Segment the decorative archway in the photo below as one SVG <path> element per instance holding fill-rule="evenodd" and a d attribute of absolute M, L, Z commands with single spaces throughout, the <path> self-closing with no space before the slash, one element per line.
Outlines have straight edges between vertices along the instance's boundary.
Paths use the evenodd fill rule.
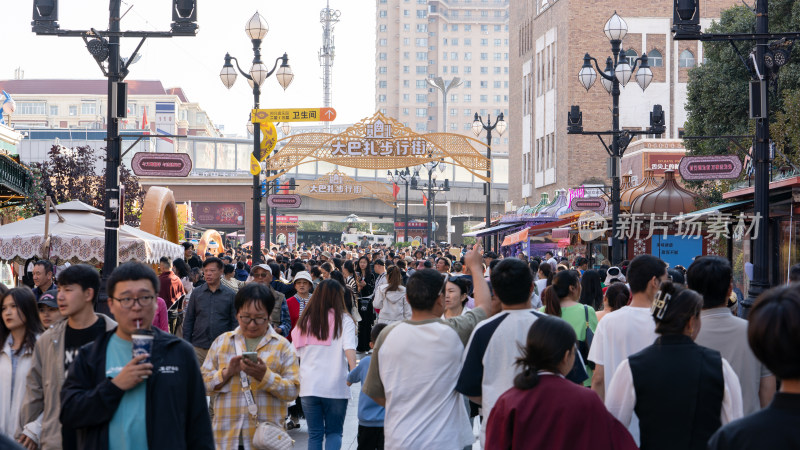
<path fill-rule="evenodd" d="M 346 167 L 365 169 L 394 169 L 415 166 L 430 161 L 449 160 L 455 165 L 463 168 L 484 181 L 490 181 L 486 174 L 490 164 L 489 160 L 476 149 L 486 147 L 483 142 L 460 134 L 440 133 L 418 134 L 394 119 L 377 112 L 372 117 L 366 118 L 339 134 L 321 133 L 307 133 L 288 136 L 280 141 L 287 141 L 283 148 L 266 159 L 266 170 L 276 172 L 266 180 L 274 180 L 298 165 L 315 161 L 322 161 Z"/>
<path fill-rule="evenodd" d="M 358 181 L 337 170 L 335 170 L 314 180 L 301 180 L 297 181 L 298 186 L 295 192 L 300 195 L 312 198 L 329 201 L 347 201 L 367 197 L 373 197 L 395 208 L 394 198 L 390 189 L 385 183 L 374 181 Z"/>
<path fill-rule="evenodd" d="M 140 229 L 144 231 L 174 243 L 179 244 L 177 211 L 173 193 L 170 189 L 158 186 L 151 186 L 146 193 L 140 221 Z"/>

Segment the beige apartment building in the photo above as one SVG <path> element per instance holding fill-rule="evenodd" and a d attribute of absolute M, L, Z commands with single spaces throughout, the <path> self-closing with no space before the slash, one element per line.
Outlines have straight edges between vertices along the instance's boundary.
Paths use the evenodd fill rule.
<path fill-rule="evenodd" d="M 686 118 L 685 103 L 689 70 L 703 61 L 703 47 L 698 41 L 673 41 L 671 31 L 673 1 L 645 2 L 633 0 L 510 0 L 510 73 L 509 156 L 512 169 L 509 175 L 509 200 L 516 206 L 538 204 L 541 193 L 549 193 L 551 200 L 556 189 L 569 189 L 584 185 L 611 185 L 611 180 L 607 176 L 607 154 L 597 136 L 567 135 L 567 113 L 571 105 L 579 105 L 583 114 L 583 126 L 586 131 L 611 130 L 612 98 L 603 87 L 599 77 L 587 93 L 577 78 L 586 52 L 597 59 L 601 70 L 605 68 L 606 57 L 611 56 L 611 45 L 603 30 L 605 23 L 616 11 L 627 23 L 628 31 L 621 44 L 630 62 L 647 52 L 654 77 L 650 85 L 644 92 L 633 79 L 620 91 L 620 128 L 643 130 L 649 126 L 649 113 L 656 104 L 662 105 L 665 115 L 667 132 L 661 136 L 644 136 L 631 143 L 622 162 L 623 172 L 653 167 L 671 167 L 684 153 L 681 139 Z M 705 28 L 726 9 L 736 4 L 739 0 L 707 0 L 703 2 L 701 25 Z"/>
<path fill-rule="evenodd" d="M 505 113 L 507 123 L 509 112 L 509 0 L 376 0 L 377 7 L 376 60 L 376 107 L 383 113 L 400 121 L 417 133 L 448 131 L 476 138 L 470 129 L 476 112 L 486 121 L 489 114 L 493 122 L 500 113 Z M 492 147 L 493 163 L 493 183 L 508 183 L 508 150 L 509 136 L 514 130 L 509 129 L 503 136 L 493 135 Z M 447 92 L 446 111 L 441 91 L 428 85 L 426 78 L 442 77 L 447 82 L 458 76 L 462 84 Z M 468 172 L 457 169 L 455 175 L 456 181 L 475 181 Z M 485 132 L 479 139 L 485 142 Z"/>

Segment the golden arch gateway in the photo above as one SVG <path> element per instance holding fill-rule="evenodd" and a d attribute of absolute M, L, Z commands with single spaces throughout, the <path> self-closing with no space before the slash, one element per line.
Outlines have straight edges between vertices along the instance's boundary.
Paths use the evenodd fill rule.
<path fill-rule="evenodd" d="M 487 147 L 483 142 L 463 135 L 446 133 L 417 134 L 396 120 L 377 112 L 372 117 L 366 118 L 339 134 L 321 133 L 306 133 L 289 136 L 280 140 L 287 142 L 279 151 L 266 159 L 265 171 L 276 171 L 265 178 L 272 181 L 298 165 L 315 161 L 323 161 L 346 167 L 365 169 L 392 169 L 410 167 L 430 161 L 449 160 L 452 164 L 463 168 L 484 181 L 490 182 L 487 172 L 491 162 L 476 149 Z M 254 115 L 258 121 L 258 110 L 253 110 Z"/>

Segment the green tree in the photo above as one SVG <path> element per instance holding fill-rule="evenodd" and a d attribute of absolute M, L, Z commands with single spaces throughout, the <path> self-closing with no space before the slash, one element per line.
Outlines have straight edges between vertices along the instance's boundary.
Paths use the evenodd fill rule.
<path fill-rule="evenodd" d="M 754 122 L 748 117 L 750 72 L 729 42 L 705 42 L 704 47 L 704 63 L 689 71 L 687 93 L 685 133 L 689 136 L 749 135 L 754 133 Z M 793 137 L 792 132 L 797 133 L 798 113 L 797 108 L 800 102 L 800 52 L 795 48 L 791 53 L 789 63 L 780 69 L 778 77 L 771 77 L 769 98 L 771 103 L 771 136 L 781 150 L 796 156 L 800 139 Z M 755 13 L 741 4 L 722 12 L 721 19 L 710 26 L 707 33 L 753 33 L 755 26 Z M 800 29 L 800 3 L 793 0 L 769 0 L 770 33 L 794 31 Z M 686 147 L 690 155 L 712 155 L 735 154 L 741 158 L 745 156 L 735 145 L 726 139 L 685 140 Z M 714 181 L 688 183 L 694 189 L 700 191 L 707 200 L 721 200 L 721 193 L 727 190 L 728 184 Z M 755 44 L 753 41 L 737 41 L 736 45 L 745 61 L 751 62 L 749 55 Z M 752 139 L 742 139 L 737 143 L 747 150 L 752 144 Z"/>
<path fill-rule="evenodd" d="M 104 203 L 105 168 L 102 175 L 97 175 L 96 168 L 105 158 L 96 154 L 95 150 L 87 146 L 69 148 L 54 144 L 48 153 L 48 159 L 40 163 L 32 163 L 30 167 L 35 181 L 31 194 L 20 209 L 20 216 L 29 217 L 45 213 L 45 197 L 50 196 L 53 202 L 57 204 L 73 200 L 78 200 L 102 210 Z M 125 190 L 124 210 L 125 214 L 125 224 L 138 227 L 145 193 L 137 178 L 128 168 L 120 166 L 120 184 Z"/>

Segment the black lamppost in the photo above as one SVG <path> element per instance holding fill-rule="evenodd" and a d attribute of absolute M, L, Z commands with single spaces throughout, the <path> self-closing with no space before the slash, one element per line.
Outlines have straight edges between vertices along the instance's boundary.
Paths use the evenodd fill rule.
<path fill-rule="evenodd" d="M 612 129 L 608 131 L 583 131 L 582 116 L 579 106 L 572 106 L 568 114 L 568 134 L 598 135 L 609 156 L 608 175 L 612 180 L 611 198 L 612 208 L 612 231 L 611 256 L 612 264 L 619 264 L 623 259 L 621 242 L 617 234 L 620 211 L 620 160 L 633 136 L 643 134 L 662 134 L 664 130 L 664 117 L 661 105 L 655 105 L 650 118 L 651 127 L 646 130 L 631 131 L 620 129 L 619 110 L 620 84 L 624 87 L 629 81 L 640 62 L 641 64 L 635 76 L 637 84 L 644 90 L 648 87 L 653 78 L 646 53 L 634 60 L 631 66 L 620 44 L 628 31 L 626 22 L 615 12 L 605 25 L 604 32 L 610 41 L 612 56 L 606 59 L 606 68 L 601 71 L 595 58 L 586 53 L 584 57 L 584 63 L 578 75 L 579 81 L 588 92 L 600 72 L 602 86 L 612 95 Z M 609 135 L 612 139 L 610 148 L 603 140 L 602 135 Z M 598 72 L 591 65 L 592 60 Z"/>
<path fill-rule="evenodd" d="M 491 153 L 492 131 L 496 129 L 499 136 L 503 134 L 508 127 L 504 119 L 504 114 L 500 113 L 493 125 L 491 121 L 491 115 L 487 115 L 487 121 L 485 125 L 479 113 L 475 113 L 474 120 L 472 127 L 472 132 L 479 137 L 484 129 L 487 133 L 487 158 L 489 161 L 489 167 L 487 171 L 487 178 L 490 180 L 485 183 L 486 207 L 485 229 L 490 228 L 491 220 Z M 484 238 L 484 247 L 487 251 L 490 250 L 491 238 L 488 234 Z"/>
<path fill-rule="evenodd" d="M 61 29 L 58 23 L 58 0 L 34 0 L 33 4 L 32 31 L 38 35 L 81 37 L 90 53 L 108 80 L 105 198 L 103 206 L 105 217 L 104 253 L 100 301 L 105 302 L 106 297 L 105 286 L 109 275 L 118 264 L 120 213 L 124 208 L 123 200 L 120 195 L 120 190 L 118 173 L 121 159 L 121 139 L 119 133 L 119 119 L 127 118 L 127 84 L 123 82 L 129 72 L 128 67 L 137 60 L 138 51 L 147 38 L 170 38 L 176 36 L 195 36 L 198 30 L 196 0 L 173 0 L 171 5 L 172 21 L 169 31 L 121 31 L 121 0 L 109 0 L 109 21 L 108 30 L 69 30 Z M 139 44 L 127 60 L 121 59 L 120 42 L 122 37 L 140 38 Z"/>
<path fill-rule="evenodd" d="M 257 11 L 246 24 L 246 32 L 252 43 L 254 56 L 253 64 L 248 74 L 240 68 L 236 58 L 226 54 L 224 64 L 219 76 L 226 88 L 230 89 L 236 81 L 237 71 L 247 79 L 253 90 L 254 104 L 253 109 L 258 109 L 260 100 L 260 86 L 277 70 L 276 78 L 285 91 L 293 79 L 293 74 L 288 62 L 288 57 L 286 53 L 276 59 L 272 70 L 268 70 L 266 65 L 261 61 L 261 44 L 269 29 L 267 22 Z M 262 261 L 260 223 L 260 203 L 261 197 L 260 174 L 253 175 L 252 243 L 253 247 L 253 263 L 257 264 Z M 261 162 L 260 137 L 260 127 L 255 117 L 251 117 L 253 124 L 253 156 Z M 268 206 L 266 212 L 266 226 L 265 239 L 269 242 L 270 235 L 269 228 L 270 215 Z M 236 69 L 232 66 L 231 61 L 236 62 Z M 279 68 L 278 61 L 282 61 Z"/>
<path fill-rule="evenodd" d="M 776 75 L 779 69 L 788 62 L 790 53 L 780 45 L 786 40 L 800 39 L 800 32 L 770 33 L 768 23 L 768 0 L 756 0 L 755 13 L 755 33 L 712 34 L 708 33 L 701 33 L 700 21 L 699 0 L 674 0 L 673 23 L 674 40 L 724 41 L 730 43 L 743 62 L 747 61 L 748 70 L 751 76 L 750 87 L 750 118 L 756 120 L 756 129 L 753 147 L 753 157 L 755 168 L 754 199 L 754 220 L 757 225 L 758 235 L 754 237 L 753 274 L 748 291 L 748 296 L 742 302 L 745 318 L 758 296 L 771 287 L 769 276 L 770 255 L 769 230 L 769 180 L 772 161 L 769 146 L 769 108 L 767 86 L 772 75 Z M 755 41 L 756 45 L 746 61 L 742 56 L 736 44 L 737 41 Z"/>
<path fill-rule="evenodd" d="M 440 160 L 426 162 L 422 165 L 418 165 L 414 176 L 411 180 L 411 189 L 423 191 L 427 191 L 427 233 L 428 247 L 432 247 L 435 243 L 435 231 L 433 225 L 435 218 L 435 197 L 437 193 L 450 190 L 449 180 L 445 179 L 442 184 L 438 184 L 436 180 L 439 178 L 440 174 L 444 172 L 446 168 L 446 164 Z M 420 170 L 424 167 L 428 173 L 428 182 L 420 186 L 416 179 Z"/>
<path fill-rule="evenodd" d="M 393 174 L 391 170 L 387 171 L 387 181 L 397 184 L 405 184 L 405 203 L 404 226 L 404 242 L 408 242 L 409 232 L 409 224 L 408 226 L 409 218 L 408 212 L 409 202 L 409 185 L 411 181 L 412 175 L 409 168 L 405 168 L 400 170 L 395 169 Z M 397 207 L 396 201 L 394 211 L 395 216 L 394 220 L 396 224 Z M 397 243 L 397 234 L 395 228 L 395 234 L 394 239 Z"/>

